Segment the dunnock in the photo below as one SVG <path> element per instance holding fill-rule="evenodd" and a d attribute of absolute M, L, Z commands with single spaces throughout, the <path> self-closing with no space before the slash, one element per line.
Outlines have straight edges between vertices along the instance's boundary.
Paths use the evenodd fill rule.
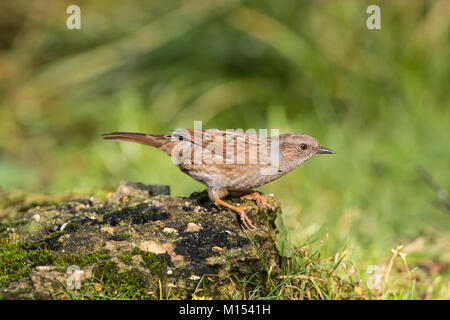
<path fill-rule="evenodd" d="M 204 130 L 186 129 L 188 130 L 178 130 L 170 135 L 159 135 L 123 132 L 115 132 L 103 135 L 104 139 L 127 141 L 156 147 L 172 157 L 172 159 L 181 171 L 207 186 L 208 193 L 210 200 L 217 204 L 220 204 L 238 213 L 243 226 L 248 229 L 256 229 L 252 222 L 247 216 L 245 211 L 221 200 L 225 196 L 230 192 L 240 193 L 246 199 L 255 200 L 259 208 L 271 208 L 260 194 L 250 189 L 264 185 L 288 173 L 316 154 L 334 154 L 335 152 L 322 146 L 315 138 L 305 134 L 291 133 L 268 137 L 240 131 Z"/>

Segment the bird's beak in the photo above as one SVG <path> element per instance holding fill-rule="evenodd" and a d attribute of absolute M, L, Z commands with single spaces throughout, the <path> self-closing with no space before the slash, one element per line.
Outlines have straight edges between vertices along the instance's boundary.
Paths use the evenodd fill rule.
<path fill-rule="evenodd" d="M 317 153 L 318 154 L 334 154 L 337 153 L 332 150 L 321 146 L 318 150 Z"/>

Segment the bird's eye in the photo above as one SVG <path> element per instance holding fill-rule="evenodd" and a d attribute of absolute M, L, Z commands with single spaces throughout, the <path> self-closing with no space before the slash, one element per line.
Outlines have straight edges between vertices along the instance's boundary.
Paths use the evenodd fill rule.
<path fill-rule="evenodd" d="M 178 138 L 180 142 L 181 141 L 183 140 L 183 136 L 179 136 Z"/>
<path fill-rule="evenodd" d="M 300 147 L 302 150 L 306 150 L 307 148 L 307 144 L 303 143 L 300 145 Z"/>

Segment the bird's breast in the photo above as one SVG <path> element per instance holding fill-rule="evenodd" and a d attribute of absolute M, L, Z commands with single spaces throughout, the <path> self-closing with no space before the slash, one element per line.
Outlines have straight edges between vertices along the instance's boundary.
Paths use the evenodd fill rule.
<path fill-rule="evenodd" d="M 194 179 L 204 184 L 209 187 L 220 188 L 238 189 L 247 190 L 261 186 L 283 175 L 278 168 L 272 168 L 265 166 L 258 165 L 238 164 L 190 165 L 179 165 L 179 169 Z"/>

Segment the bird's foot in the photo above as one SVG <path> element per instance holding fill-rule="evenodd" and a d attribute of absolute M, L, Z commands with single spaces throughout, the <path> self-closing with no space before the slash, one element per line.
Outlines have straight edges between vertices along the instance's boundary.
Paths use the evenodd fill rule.
<path fill-rule="evenodd" d="M 250 218 L 249 219 L 245 211 L 239 209 L 238 215 L 239 213 L 240 219 L 242 224 L 245 229 L 250 229 L 255 230 L 257 229 L 253 224 Z"/>
<path fill-rule="evenodd" d="M 259 208 L 262 210 L 265 209 L 273 210 L 273 207 L 269 204 L 266 201 L 263 197 L 259 192 L 252 192 L 241 197 L 241 199 L 252 200 L 254 200 Z"/>
<path fill-rule="evenodd" d="M 245 211 L 232 205 L 227 203 L 220 199 L 215 199 L 214 203 L 215 202 L 224 206 L 238 213 L 240 218 L 240 220 L 245 230 L 246 229 L 250 229 L 254 230 L 257 229 L 253 224 L 250 218 L 249 219 Z"/>

